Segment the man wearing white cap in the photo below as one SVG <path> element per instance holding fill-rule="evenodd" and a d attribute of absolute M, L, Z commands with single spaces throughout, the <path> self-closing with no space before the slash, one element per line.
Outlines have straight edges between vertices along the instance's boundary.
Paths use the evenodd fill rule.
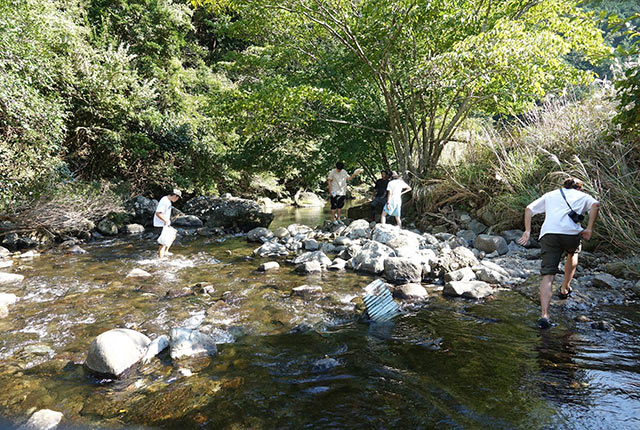
<path fill-rule="evenodd" d="M 170 226 L 171 222 L 171 217 L 172 203 L 176 201 L 183 196 L 179 189 L 173 189 L 172 193 L 161 198 L 156 208 L 153 220 L 153 226 L 161 233 L 162 228 Z M 168 252 L 169 246 L 160 245 L 158 251 L 158 257 L 163 258 Z"/>

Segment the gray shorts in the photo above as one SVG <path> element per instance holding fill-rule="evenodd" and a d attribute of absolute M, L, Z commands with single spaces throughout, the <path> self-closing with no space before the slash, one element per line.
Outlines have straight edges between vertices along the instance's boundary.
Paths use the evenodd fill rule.
<path fill-rule="evenodd" d="M 541 275 L 547 275 L 561 273 L 558 269 L 558 265 L 564 253 L 571 254 L 579 253 L 581 250 L 581 239 L 579 235 L 552 234 L 546 234 L 540 239 L 542 263 L 541 266 Z"/>

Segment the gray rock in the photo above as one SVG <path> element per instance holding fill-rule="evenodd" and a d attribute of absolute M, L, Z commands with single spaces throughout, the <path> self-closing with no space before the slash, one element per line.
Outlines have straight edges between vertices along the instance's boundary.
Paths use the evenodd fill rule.
<path fill-rule="evenodd" d="M 263 227 L 257 227 L 247 232 L 247 241 L 252 242 L 264 242 L 263 238 L 264 239 L 269 239 L 275 236 L 274 235 L 273 232 L 267 228 Z"/>
<path fill-rule="evenodd" d="M 186 357 L 192 357 L 204 355 L 213 355 L 217 353 L 216 341 L 211 335 L 194 330 L 183 328 L 174 328 L 170 330 L 170 357 L 175 360 Z"/>
<path fill-rule="evenodd" d="M 135 234 L 140 234 L 144 233 L 145 229 L 143 225 L 137 224 L 127 224 L 122 227 L 120 231 L 124 234 L 134 235 Z"/>
<path fill-rule="evenodd" d="M 145 364 L 164 350 L 169 347 L 170 343 L 170 338 L 166 335 L 161 335 L 150 343 L 142 359 L 142 363 Z"/>
<path fill-rule="evenodd" d="M 8 249 L 1 246 L 0 247 L 0 258 L 4 258 L 10 256 L 11 254 L 11 253 Z"/>
<path fill-rule="evenodd" d="M 447 272 L 444 277 L 445 281 L 449 282 L 452 281 L 472 281 L 476 280 L 476 275 L 472 269 L 468 267 L 464 267 L 462 268 L 451 272 Z"/>
<path fill-rule="evenodd" d="M 143 334 L 133 330 L 127 329 L 113 329 L 101 334 L 93 340 L 90 346 L 85 364 L 87 368 L 96 373 L 103 375 L 108 375 L 117 377 L 138 362 L 144 355 L 148 347 L 151 342 L 149 338 Z"/>
<path fill-rule="evenodd" d="M 339 361 L 333 358 L 328 357 L 324 357 L 324 358 L 317 360 L 313 363 L 312 370 L 315 373 L 321 373 L 326 372 L 340 365 Z"/>
<path fill-rule="evenodd" d="M 0 286 L 13 285 L 20 284 L 24 279 L 24 275 L 10 273 L 0 272 Z"/>
<path fill-rule="evenodd" d="M 298 265 L 303 263 L 313 261 L 317 261 L 324 269 L 332 264 L 330 259 L 321 251 L 312 251 L 308 252 L 302 254 L 294 259 L 293 262 L 294 265 Z"/>
<path fill-rule="evenodd" d="M 17 430 L 53 430 L 57 428 L 63 417 L 63 413 L 47 409 L 42 409 L 32 414 L 28 421 Z"/>
<path fill-rule="evenodd" d="M 343 249 L 347 247 L 337 247 L 330 243 L 321 243 L 320 250 L 326 254 L 335 254 L 341 252 L 342 248 Z"/>
<path fill-rule="evenodd" d="M 295 204 L 300 207 L 322 207 L 325 205 L 325 201 L 312 192 L 298 191 L 294 197 Z"/>
<path fill-rule="evenodd" d="M 369 238 L 371 234 L 370 224 L 367 220 L 359 219 L 352 222 L 341 234 L 352 240 L 363 238 Z M 344 242 L 343 245 L 347 245 Z"/>
<path fill-rule="evenodd" d="M 482 234 L 483 233 L 487 230 L 487 226 L 484 224 L 474 219 L 474 220 L 470 221 L 468 226 L 469 230 L 473 231 L 476 235 Z"/>
<path fill-rule="evenodd" d="M 422 265 L 420 260 L 416 259 L 400 257 L 389 257 L 384 260 L 383 266 L 384 268 L 384 276 L 389 282 L 398 283 L 403 283 L 420 282 L 422 278 Z"/>
<path fill-rule="evenodd" d="M 179 227 L 191 229 L 195 229 L 203 227 L 204 224 L 201 219 L 194 215 L 182 215 L 172 220 L 171 225 L 175 227 Z"/>
<path fill-rule="evenodd" d="M 300 297 L 305 298 L 309 298 L 318 295 L 322 293 L 322 287 L 318 286 L 302 285 L 303 286 L 296 287 L 292 289 L 291 295 Z"/>
<path fill-rule="evenodd" d="M 125 208 L 133 215 L 133 220 L 144 225 L 152 225 L 153 219 L 158 202 L 159 201 L 149 199 L 143 196 L 137 196 L 124 203 Z"/>
<path fill-rule="evenodd" d="M 270 261 L 272 262 L 268 262 L 262 263 L 257 270 L 265 272 L 273 270 L 278 270 L 280 267 L 279 263 L 274 261 Z"/>
<path fill-rule="evenodd" d="M 296 265 L 295 270 L 296 272 L 304 274 L 317 273 L 322 272 L 322 266 L 319 261 L 312 260 L 314 261 L 306 261 Z"/>
<path fill-rule="evenodd" d="M 334 245 L 339 246 L 347 246 L 352 243 L 352 239 L 346 236 L 340 236 L 336 238 L 335 238 L 333 242 Z"/>
<path fill-rule="evenodd" d="M 344 270 L 346 266 L 347 262 L 347 261 L 339 257 L 334 259 L 332 263 L 328 268 L 330 270 Z"/>
<path fill-rule="evenodd" d="M 429 233 L 423 233 L 423 235 L 422 236 L 427 245 L 438 245 L 439 243 L 438 239 L 433 235 Z"/>
<path fill-rule="evenodd" d="M 420 300 L 428 298 L 428 293 L 426 289 L 421 285 L 417 283 L 410 283 L 399 286 L 394 289 L 393 296 L 396 298 L 403 300 Z"/>
<path fill-rule="evenodd" d="M 456 296 L 461 296 L 466 298 L 481 299 L 489 296 L 494 292 L 490 285 L 485 282 L 479 281 L 452 281 L 445 284 L 443 291 L 443 295 Z"/>
<path fill-rule="evenodd" d="M 315 251 L 319 249 L 320 247 L 318 243 L 315 239 L 306 239 L 302 241 L 303 247 L 303 248 L 308 251 Z"/>
<path fill-rule="evenodd" d="M 475 270 L 475 274 L 478 280 L 486 282 L 492 284 L 499 284 L 503 285 L 509 283 L 509 278 L 505 276 L 498 272 L 483 266 Z"/>
<path fill-rule="evenodd" d="M 452 234 L 447 232 L 438 232 L 440 233 L 435 233 L 434 235 L 438 241 L 444 242 L 449 241 L 454 238 L 457 237 Z"/>
<path fill-rule="evenodd" d="M 516 230 L 506 230 L 501 232 L 500 235 L 504 238 L 507 243 L 513 242 L 517 242 L 521 237 L 523 235 L 523 231 L 515 229 Z"/>
<path fill-rule="evenodd" d="M 478 260 L 470 249 L 460 246 L 455 248 L 448 253 L 440 255 L 434 265 L 436 270 L 442 273 L 445 273 L 454 271 L 464 267 L 472 267 L 479 264 Z"/>
<path fill-rule="evenodd" d="M 479 234 L 474 242 L 474 247 L 488 254 L 496 252 L 500 255 L 505 255 L 508 251 L 508 244 L 502 236 L 495 236 L 493 235 Z"/>
<path fill-rule="evenodd" d="M 228 229 L 232 229 L 236 228 L 242 231 L 247 232 L 257 227 L 268 227 L 274 218 L 274 214 L 267 211 L 256 201 L 229 196 L 216 197 L 212 196 L 200 196 L 190 200 L 184 205 L 183 210 L 185 214 L 194 215 L 205 221 L 206 227 L 218 227 Z"/>
<path fill-rule="evenodd" d="M 603 288 L 620 289 L 623 285 L 623 281 L 607 273 L 600 273 L 595 275 L 593 279 L 592 284 L 594 287 Z"/>
<path fill-rule="evenodd" d="M 372 231 L 371 235 L 371 239 L 386 245 L 394 249 L 403 247 L 413 248 L 418 249 L 424 240 L 422 236 L 407 230 L 397 228 L 397 226 L 386 224 L 377 224 Z"/>
<path fill-rule="evenodd" d="M 77 245 L 72 245 L 68 250 L 67 248 L 66 253 L 71 254 L 79 255 L 88 254 L 88 252 Z"/>
<path fill-rule="evenodd" d="M 280 227 L 274 231 L 274 236 L 280 239 L 286 238 L 290 236 L 290 234 L 288 230 L 284 227 Z"/>
<path fill-rule="evenodd" d="M 291 236 L 302 235 L 305 237 L 310 233 L 314 231 L 308 226 L 300 224 L 292 224 L 287 227 L 288 232 Z"/>
<path fill-rule="evenodd" d="M 266 257 L 285 256 L 289 254 L 289 252 L 286 246 L 274 241 L 275 242 L 268 242 L 253 251 L 253 254 L 259 257 Z"/>
<path fill-rule="evenodd" d="M 116 224 L 112 221 L 107 218 L 103 218 L 97 225 L 96 228 L 98 232 L 104 235 L 109 236 L 113 236 L 118 234 L 118 228 Z"/>
<path fill-rule="evenodd" d="M 351 265 L 354 270 L 377 274 L 384 272 L 384 262 L 386 258 L 395 255 L 393 249 L 390 248 L 378 242 L 372 241 L 368 241 L 353 257 L 351 260 Z"/>
<path fill-rule="evenodd" d="M 139 268 L 135 268 L 130 271 L 126 277 L 129 278 L 142 278 L 151 277 L 152 275 L 144 270 Z"/>
<path fill-rule="evenodd" d="M 472 244 L 475 240 L 477 238 L 477 234 L 474 231 L 470 230 L 461 230 L 455 235 L 460 238 L 461 238 L 466 241 L 468 242 L 466 243 Z"/>

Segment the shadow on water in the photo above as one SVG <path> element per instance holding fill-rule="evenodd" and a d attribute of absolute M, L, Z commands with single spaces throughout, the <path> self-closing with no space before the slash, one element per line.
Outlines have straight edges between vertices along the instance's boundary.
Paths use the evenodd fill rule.
<path fill-rule="evenodd" d="M 21 297 L 5 319 L 0 319 L 0 388 L 0 429 L 20 424 L 35 410 L 46 408 L 64 413 L 60 429 L 110 428 L 145 429 L 157 428 L 180 429 L 385 429 L 389 428 L 514 429 L 640 429 L 640 324 L 640 314 L 629 306 L 594 309 L 592 317 L 614 322 L 616 332 L 595 332 L 588 323 L 574 322 L 572 314 L 560 304 L 553 309 L 558 326 L 544 332 L 533 327 L 539 310 L 535 300 L 514 291 L 502 291 L 486 302 L 446 298 L 434 292 L 424 307 L 408 307 L 390 324 L 366 324 L 358 319 L 352 300 L 372 278 L 347 272 L 300 276 L 284 263 L 278 272 L 262 274 L 255 270 L 262 260 L 249 259 L 254 246 L 241 239 L 185 239 L 175 246 L 171 259 L 158 263 L 153 241 L 132 238 L 86 246 L 88 256 L 46 255 L 22 264 L 25 285 L 5 290 Z M 88 375 L 82 365 L 91 339 L 114 326 L 133 328 L 155 338 L 176 326 L 192 326 L 219 338 L 219 354 L 210 358 L 173 362 L 166 352 L 117 381 L 100 381 Z M 215 288 L 214 294 L 168 298 L 168 291 L 207 282 Z M 304 284 L 322 285 L 323 295 L 305 300 L 290 295 L 291 288 Z M 282 225 L 313 218 L 311 225 L 321 224 L 323 211 L 319 215 L 287 214 Z M 149 271 L 150 278 L 132 279 L 125 277 L 133 267 Z"/>

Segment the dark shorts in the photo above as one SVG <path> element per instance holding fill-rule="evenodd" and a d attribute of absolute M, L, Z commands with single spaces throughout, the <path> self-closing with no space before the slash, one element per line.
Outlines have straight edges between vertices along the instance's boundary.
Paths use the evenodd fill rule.
<path fill-rule="evenodd" d="M 581 239 L 579 235 L 553 234 L 546 234 L 540 239 L 541 251 L 541 257 L 542 261 L 541 268 L 541 275 L 547 275 L 561 273 L 558 269 L 558 265 L 564 253 L 571 254 L 579 253 L 581 250 Z"/>
<path fill-rule="evenodd" d="M 339 196 L 332 196 L 331 199 L 331 209 L 339 209 L 343 208 L 346 200 L 346 196 L 342 195 L 337 195 Z"/>

